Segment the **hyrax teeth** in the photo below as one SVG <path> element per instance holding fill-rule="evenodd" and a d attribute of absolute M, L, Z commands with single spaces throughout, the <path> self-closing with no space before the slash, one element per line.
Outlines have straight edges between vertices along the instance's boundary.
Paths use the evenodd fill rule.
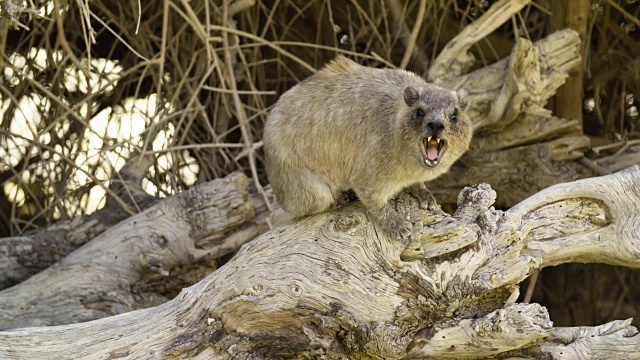
<path fill-rule="evenodd" d="M 433 136 L 428 136 L 427 141 L 427 143 L 431 141 L 432 137 Z"/>
<path fill-rule="evenodd" d="M 440 144 L 441 140 L 440 138 L 436 138 L 438 144 Z"/>

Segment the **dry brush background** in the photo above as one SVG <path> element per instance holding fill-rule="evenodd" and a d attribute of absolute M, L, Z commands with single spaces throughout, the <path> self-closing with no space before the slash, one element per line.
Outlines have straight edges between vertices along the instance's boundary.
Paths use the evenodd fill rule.
<path fill-rule="evenodd" d="M 398 66 L 424 74 L 445 44 L 496 2 L 484 0 L 343 0 L 128 1 L 0 0 L 0 62 L 1 74 L 0 167 L 0 237 L 13 236 L 91 213 L 100 207 L 114 205 L 122 214 L 138 213 L 147 199 L 175 194 L 196 184 L 241 170 L 251 177 L 258 192 L 266 183 L 260 146 L 261 130 L 269 110 L 280 94 L 312 73 L 339 52 L 370 66 Z M 471 49 L 478 69 L 510 54 L 519 36 L 535 41 L 558 29 L 574 27 L 582 31 L 583 66 L 575 70 L 564 89 L 547 105 L 560 117 L 579 120 L 592 142 L 584 161 L 618 153 L 640 143 L 640 3 L 633 0 L 558 1 L 540 0 L 531 2 L 510 21 Z M 640 305 L 639 272 L 601 265 L 572 265 L 544 270 L 528 298 L 548 306 L 555 325 L 597 325 L 613 319 L 637 316 Z M 117 184 L 131 175 L 143 178 L 139 195 L 121 191 Z"/>

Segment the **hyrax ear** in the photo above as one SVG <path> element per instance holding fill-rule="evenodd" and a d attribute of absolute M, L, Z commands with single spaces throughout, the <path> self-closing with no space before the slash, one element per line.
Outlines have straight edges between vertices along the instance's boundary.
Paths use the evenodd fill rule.
<path fill-rule="evenodd" d="M 467 91 L 463 89 L 459 89 L 457 92 L 458 100 L 458 108 L 462 111 L 463 111 L 467 108 L 468 104 L 468 95 Z"/>
<path fill-rule="evenodd" d="M 407 86 L 404 92 L 404 99 L 405 103 L 409 106 L 411 106 L 418 100 L 419 96 L 419 94 L 417 90 L 412 86 Z"/>

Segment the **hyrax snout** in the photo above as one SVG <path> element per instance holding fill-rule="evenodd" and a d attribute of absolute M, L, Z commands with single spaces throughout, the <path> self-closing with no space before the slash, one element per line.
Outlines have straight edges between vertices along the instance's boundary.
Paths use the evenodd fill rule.
<path fill-rule="evenodd" d="M 422 207 L 427 208 L 433 201 L 433 197 L 423 184 L 448 171 L 451 165 L 468 149 L 472 134 L 472 125 L 465 111 L 468 103 L 464 91 L 453 91 L 428 83 L 418 75 L 407 71 L 364 67 L 340 55 L 325 67 L 284 93 L 277 102 L 268 116 L 263 136 L 267 175 L 280 205 L 295 218 L 328 210 L 345 191 L 353 190 L 377 223 L 392 236 L 407 237 L 411 234 L 411 224 L 396 212 L 388 202 L 402 189 L 406 189 L 419 199 Z"/>

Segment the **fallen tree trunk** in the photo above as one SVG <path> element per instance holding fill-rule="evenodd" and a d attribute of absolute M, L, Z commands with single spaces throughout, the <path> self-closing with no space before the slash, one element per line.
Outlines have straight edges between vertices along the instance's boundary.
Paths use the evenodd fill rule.
<path fill-rule="evenodd" d="M 240 246 L 267 230 L 269 214 L 258 196 L 250 197 L 246 175 L 235 173 L 224 178 L 200 185 L 193 189 L 168 198 L 114 226 L 54 265 L 23 282 L 0 292 L 0 330 L 18 327 L 59 325 L 91 320 L 161 304 L 172 298 L 185 286 L 191 285 L 216 269 L 215 260 L 238 250 Z"/>
<path fill-rule="evenodd" d="M 568 262 L 596 262 L 640 268 L 640 207 L 640 165 L 615 174 L 557 185 L 540 192 L 505 212 L 492 209 L 496 194 L 487 184 L 462 190 L 458 211 L 454 215 L 420 210 L 414 199 L 403 192 L 396 201 L 397 208 L 414 222 L 413 242 L 406 244 L 386 236 L 368 218 L 359 203 L 283 225 L 246 244 L 231 261 L 172 300 L 160 306 L 80 324 L 24 329 L 0 333 L 0 357 L 73 359 L 82 357 L 125 358 L 275 358 L 279 357 L 382 358 L 536 357 L 575 358 L 575 354 L 597 354 L 614 358 L 640 352 L 640 334 L 628 321 L 618 321 L 593 328 L 553 328 L 545 308 L 535 304 L 517 304 L 518 284 L 536 269 Z"/>
<path fill-rule="evenodd" d="M 106 206 L 90 215 L 64 221 L 60 221 L 48 227 L 32 231 L 20 236 L 4 238 L 0 238 L 0 290 L 10 287 L 49 267 L 112 226 L 127 218 L 134 212 L 142 211 L 154 204 L 157 199 L 145 193 L 141 188 L 141 182 L 154 160 L 153 156 L 139 156 L 136 152 L 113 178 L 110 188 L 113 197 L 108 198 Z"/>
<path fill-rule="evenodd" d="M 565 137 L 545 143 L 527 145 L 496 151 L 473 151 L 462 157 L 452 168 L 450 172 L 427 185 L 439 202 L 455 203 L 456 199 L 455 191 L 476 181 L 488 183 L 501 195 L 496 202 L 496 206 L 507 208 L 540 190 L 558 183 L 571 181 L 617 171 L 640 162 L 640 146 L 631 146 L 622 152 L 599 158 L 590 162 L 595 165 L 589 166 L 582 163 L 582 155 L 573 153 L 588 146 L 588 140 L 584 137 L 576 137 Z M 578 158 L 570 161 L 558 160 L 558 158 L 566 158 L 572 156 Z M 597 171 L 595 167 L 599 167 L 603 170 Z"/>

